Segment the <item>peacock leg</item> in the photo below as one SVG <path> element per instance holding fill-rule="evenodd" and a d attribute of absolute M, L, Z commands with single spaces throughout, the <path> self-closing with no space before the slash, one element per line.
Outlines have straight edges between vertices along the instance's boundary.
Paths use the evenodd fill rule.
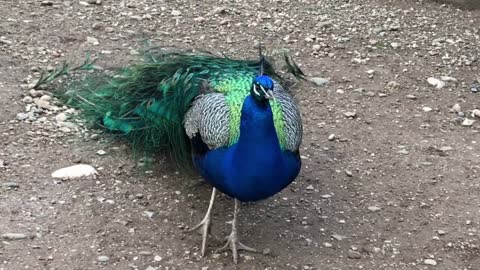
<path fill-rule="evenodd" d="M 207 237 L 210 230 L 210 224 L 211 220 L 210 215 L 211 217 L 211 211 L 213 207 L 214 202 L 216 193 L 216 188 L 213 188 L 210 201 L 209 206 L 205 215 L 201 222 L 191 229 L 187 231 L 190 231 L 188 232 L 194 231 L 200 228 L 200 230 L 202 234 L 202 241 L 201 252 L 202 258 L 205 254 L 207 240 Z"/>
<path fill-rule="evenodd" d="M 237 220 L 239 209 L 239 201 L 236 199 L 234 199 L 235 204 L 234 207 L 234 216 L 232 222 L 232 229 L 231 233 L 227 239 L 228 239 L 226 244 L 221 248 L 215 251 L 216 253 L 228 250 L 230 248 L 232 252 L 234 263 L 238 263 L 238 250 L 244 250 L 252 252 L 257 252 L 256 250 L 243 244 L 238 240 L 237 225 Z"/>

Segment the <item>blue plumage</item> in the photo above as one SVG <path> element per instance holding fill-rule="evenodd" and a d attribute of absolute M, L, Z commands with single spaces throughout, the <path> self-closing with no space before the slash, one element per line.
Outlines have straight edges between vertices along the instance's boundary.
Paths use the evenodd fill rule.
<path fill-rule="evenodd" d="M 293 181 L 300 171 L 301 163 L 298 152 L 284 151 L 280 148 L 274 124 L 272 111 L 268 102 L 259 102 L 250 95 L 244 101 L 241 113 L 240 137 L 237 143 L 229 147 L 224 147 L 209 151 L 201 155 L 196 155 L 194 159 L 195 164 L 200 171 L 205 180 L 224 193 L 242 201 L 255 201 L 267 198 L 277 193 Z M 269 77 L 263 76 L 264 82 L 268 82 Z"/>

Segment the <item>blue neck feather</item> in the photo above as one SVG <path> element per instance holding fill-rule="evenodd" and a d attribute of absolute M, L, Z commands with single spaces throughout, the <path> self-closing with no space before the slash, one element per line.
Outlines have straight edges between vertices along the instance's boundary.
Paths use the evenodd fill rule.
<path fill-rule="evenodd" d="M 216 149 L 209 152 L 204 156 L 193 157 L 205 180 L 226 194 L 242 201 L 255 201 L 267 198 L 279 192 L 294 180 L 300 170 L 301 165 L 299 154 L 281 150 L 275 130 L 271 108 L 267 101 L 257 101 L 253 96 L 248 96 L 244 102 L 241 113 L 240 136 L 238 142 L 232 146 Z"/>

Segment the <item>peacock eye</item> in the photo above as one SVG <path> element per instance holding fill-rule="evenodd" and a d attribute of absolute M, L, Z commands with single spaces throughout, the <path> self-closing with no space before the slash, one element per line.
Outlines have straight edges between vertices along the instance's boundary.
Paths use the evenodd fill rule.
<path fill-rule="evenodd" d="M 255 82 L 253 85 L 253 90 L 255 94 L 255 95 L 260 96 L 260 94 L 257 89 L 257 85 Z"/>

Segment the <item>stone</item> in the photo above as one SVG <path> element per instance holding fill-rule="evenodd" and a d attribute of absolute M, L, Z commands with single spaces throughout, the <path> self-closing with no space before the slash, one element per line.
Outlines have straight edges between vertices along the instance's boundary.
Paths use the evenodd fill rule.
<path fill-rule="evenodd" d="M 344 115 L 345 117 L 350 118 L 355 118 L 356 116 L 356 112 L 345 112 Z"/>
<path fill-rule="evenodd" d="M 311 77 L 310 79 L 309 77 L 309 81 L 313 82 L 315 85 L 320 86 L 325 86 L 329 84 L 329 80 L 325 78 L 317 77 Z"/>
<path fill-rule="evenodd" d="M 172 16 L 181 16 L 182 12 L 181 14 L 181 11 L 177 10 L 173 10 L 171 13 Z"/>
<path fill-rule="evenodd" d="M 20 121 L 21 121 L 25 120 L 29 118 L 29 114 L 25 113 L 19 113 L 16 115 L 16 119 Z"/>
<path fill-rule="evenodd" d="M 428 107 L 426 106 L 421 109 L 425 112 L 429 112 L 433 110 L 431 107 Z"/>
<path fill-rule="evenodd" d="M 475 121 L 476 120 L 465 118 L 461 124 L 463 126 L 472 126 Z"/>
<path fill-rule="evenodd" d="M 453 112 L 457 112 L 455 113 L 461 112 L 461 106 L 457 103 L 456 105 L 455 103 L 451 110 Z"/>
<path fill-rule="evenodd" d="M 106 262 L 110 260 L 111 259 L 107 256 L 103 255 L 99 256 L 98 255 L 97 260 L 100 262 Z"/>
<path fill-rule="evenodd" d="M 335 140 L 336 136 L 335 134 L 330 134 L 328 138 L 328 141 L 332 141 Z"/>
<path fill-rule="evenodd" d="M 98 173 L 92 166 L 84 164 L 78 164 L 71 166 L 67 167 L 57 170 L 50 175 L 53 176 L 51 177 L 65 180 L 72 179 L 88 177 L 92 177 L 95 178 L 95 177 Z"/>
<path fill-rule="evenodd" d="M 33 98 L 30 96 L 25 96 L 22 100 L 23 103 L 28 104 L 32 103 L 33 102 Z"/>
<path fill-rule="evenodd" d="M 93 37 L 87 37 L 86 40 L 87 43 L 94 45 L 99 45 L 99 42 L 97 38 Z"/>
<path fill-rule="evenodd" d="M 65 113 L 61 113 L 59 114 L 55 117 L 55 120 L 58 122 L 65 122 L 68 118 L 68 117 Z"/>
<path fill-rule="evenodd" d="M 3 185 L 2 186 L 7 188 L 14 189 L 18 188 L 21 186 L 18 183 L 14 182 L 5 182 L 1 184 Z"/>
<path fill-rule="evenodd" d="M 0 238 L 2 238 L 6 240 L 19 240 L 26 239 L 27 237 L 27 235 L 20 233 L 5 233 L 0 235 Z"/>
<path fill-rule="evenodd" d="M 442 88 L 446 85 L 444 81 L 431 77 L 427 79 L 427 82 L 431 85 L 437 87 L 435 88 L 440 89 Z"/>
<path fill-rule="evenodd" d="M 347 256 L 348 254 L 348 258 L 353 259 L 360 259 L 362 257 L 360 253 L 356 251 L 350 250 L 349 249 Z"/>
<path fill-rule="evenodd" d="M 51 108 L 49 101 L 40 99 L 36 100 L 34 102 L 37 106 L 39 108 L 43 109 L 47 109 L 47 110 Z"/>
<path fill-rule="evenodd" d="M 436 266 L 437 264 L 437 262 L 435 260 L 431 259 L 425 259 L 424 262 L 425 266 L 426 265 Z"/>
<path fill-rule="evenodd" d="M 368 210 L 372 212 L 376 212 L 380 210 L 381 210 L 381 208 L 377 206 L 370 206 L 369 205 Z"/>
<path fill-rule="evenodd" d="M 472 110 L 472 114 L 471 112 L 472 117 L 475 117 L 480 118 L 480 109 L 476 109 Z"/>
<path fill-rule="evenodd" d="M 95 153 L 98 155 L 102 156 L 106 154 L 106 151 L 102 150 L 99 150 Z"/>

